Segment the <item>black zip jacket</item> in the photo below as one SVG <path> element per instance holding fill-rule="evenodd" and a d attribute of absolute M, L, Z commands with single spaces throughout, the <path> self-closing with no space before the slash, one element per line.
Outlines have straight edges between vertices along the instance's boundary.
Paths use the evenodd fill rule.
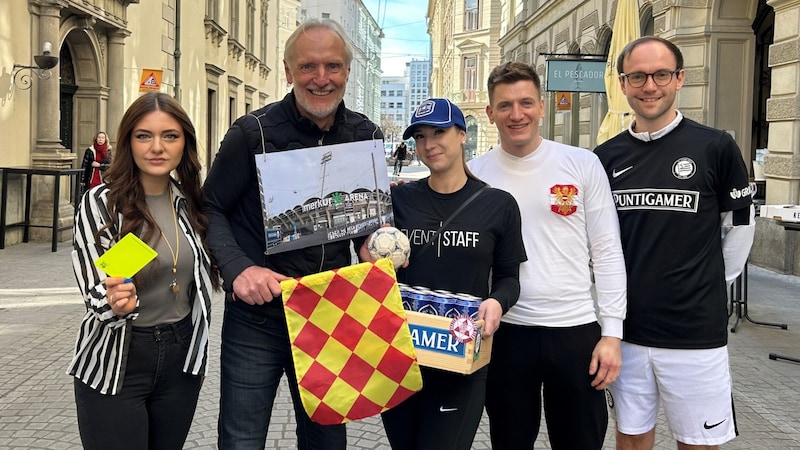
<path fill-rule="evenodd" d="M 343 102 L 338 106 L 334 123 L 328 132 L 320 130 L 315 123 L 299 114 L 292 91 L 280 101 L 268 105 L 236 120 L 225 135 L 204 185 L 205 195 L 204 209 L 209 219 L 208 241 L 210 250 L 221 271 L 227 300 L 231 300 L 232 282 L 242 271 L 253 265 L 263 266 L 290 277 L 302 276 L 351 264 L 350 241 L 346 240 L 272 255 L 265 255 L 266 246 L 262 205 L 254 155 L 264 152 L 277 152 L 309 147 L 383 138 L 381 130 L 364 115 L 346 109 Z M 263 305 L 250 305 L 240 301 L 232 304 L 256 311 L 282 307 L 281 299 L 277 298 Z M 262 150 L 262 131 L 265 144 Z M 359 246 L 363 238 L 356 242 Z"/>

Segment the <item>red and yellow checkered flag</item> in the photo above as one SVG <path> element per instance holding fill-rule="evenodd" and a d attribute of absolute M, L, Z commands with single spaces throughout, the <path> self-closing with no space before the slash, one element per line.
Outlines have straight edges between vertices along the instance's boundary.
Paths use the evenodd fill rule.
<path fill-rule="evenodd" d="M 310 418 L 320 424 L 338 424 L 376 415 L 400 403 L 422 387 L 422 381 L 392 262 L 386 258 L 281 282 L 285 312 L 302 403 Z"/>

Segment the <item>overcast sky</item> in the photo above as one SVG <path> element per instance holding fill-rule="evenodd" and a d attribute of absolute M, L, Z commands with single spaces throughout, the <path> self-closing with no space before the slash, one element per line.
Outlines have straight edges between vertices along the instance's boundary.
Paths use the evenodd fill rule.
<path fill-rule="evenodd" d="M 385 36 L 382 40 L 382 54 L 381 63 L 384 76 L 404 76 L 405 63 L 413 59 L 424 60 L 430 59 L 430 46 L 425 15 L 427 11 L 428 1 L 424 0 L 362 0 L 383 32 Z"/>

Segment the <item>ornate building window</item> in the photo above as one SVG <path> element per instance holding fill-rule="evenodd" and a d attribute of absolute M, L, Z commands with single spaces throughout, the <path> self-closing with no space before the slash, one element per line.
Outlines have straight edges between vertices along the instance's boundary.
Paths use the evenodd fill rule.
<path fill-rule="evenodd" d="M 229 29 L 229 37 L 235 40 L 239 40 L 239 0 L 230 0 L 229 5 L 230 14 Z"/>
<path fill-rule="evenodd" d="M 464 7 L 464 30 L 477 30 L 479 27 L 479 0 L 465 0 Z"/>
<path fill-rule="evenodd" d="M 255 19 L 256 11 L 255 0 L 247 0 L 246 23 L 246 28 L 245 45 L 249 52 L 253 53 L 255 48 Z"/>
<path fill-rule="evenodd" d="M 260 21 L 260 58 L 263 63 L 267 63 L 267 57 L 268 49 L 267 45 L 268 25 L 268 0 L 261 0 Z"/>
<path fill-rule="evenodd" d="M 214 20 L 218 19 L 219 4 L 219 0 L 206 0 L 206 18 Z"/>
<path fill-rule="evenodd" d="M 465 56 L 463 59 L 463 66 L 462 68 L 464 76 L 462 86 L 464 98 L 463 100 L 467 102 L 476 102 L 475 93 L 478 87 L 477 58 L 476 56 Z"/>

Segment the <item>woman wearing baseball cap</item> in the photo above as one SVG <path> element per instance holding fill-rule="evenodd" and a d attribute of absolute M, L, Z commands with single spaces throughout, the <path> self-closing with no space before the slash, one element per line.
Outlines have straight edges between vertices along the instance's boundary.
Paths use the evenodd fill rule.
<path fill-rule="evenodd" d="M 462 111 L 447 99 L 431 98 L 422 103 L 415 112 L 402 139 L 414 138 L 419 159 L 430 169 L 430 176 L 417 182 L 401 184 L 392 188 L 392 202 L 396 227 L 406 233 L 411 243 L 412 249 L 408 266 L 397 271 L 398 281 L 413 286 L 423 286 L 433 290 L 470 294 L 482 298 L 477 318 L 484 320 L 483 336 L 488 337 L 498 328 L 501 316 L 516 302 L 519 292 L 519 264 L 527 259 L 522 241 L 520 211 L 512 195 L 500 190 L 491 188 L 468 171 L 465 164 L 466 125 Z M 484 406 L 487 366 L 469 375 L 422 367 L 423 389 L 404 402 L 381 415 L 389 441 L 393 449 L 470 449 L 479 424 Z"/>

